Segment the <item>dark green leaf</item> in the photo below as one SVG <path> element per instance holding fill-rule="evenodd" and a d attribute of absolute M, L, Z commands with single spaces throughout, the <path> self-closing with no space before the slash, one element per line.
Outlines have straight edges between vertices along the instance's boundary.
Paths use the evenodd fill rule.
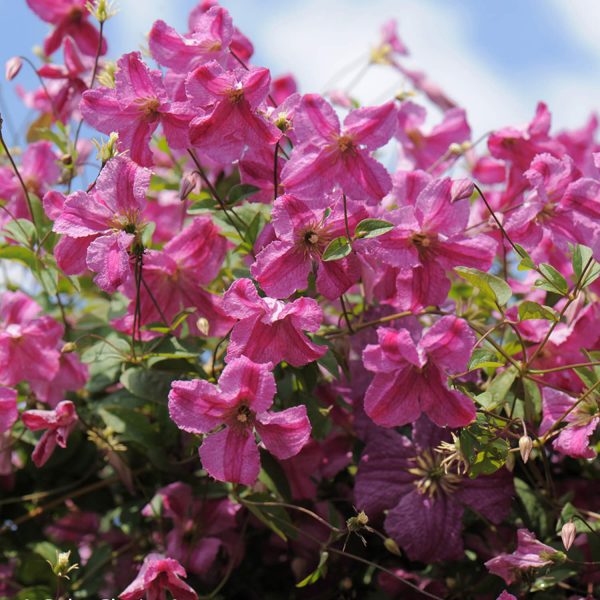
<path fill-rule="evenodd" d="M 521 321 L 528 320 L 533 320 L 540 319 L 554 321 L 558 320 L 558 316 L 554 310 L 549 307 L 530 301 L 524 301 L 519 305 L 518 310 L 519 318 Z"/>

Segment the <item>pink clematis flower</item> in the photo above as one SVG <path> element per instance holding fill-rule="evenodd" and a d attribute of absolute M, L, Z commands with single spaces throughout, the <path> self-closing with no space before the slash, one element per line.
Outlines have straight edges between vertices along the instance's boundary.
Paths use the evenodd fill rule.
<path fill-rule="evenodd" d="M 270 84 L 270 75 L 268 69 L 260 68 L 225 70 L 218 62 L 212 61 L 195 69 L 188 77 L 185 85 L 192 106 L 200 108 L 205 112 L 191 121 L 189 131 L 190 142 L 203 154 L 220 163 L 227 163 L 239 158 L 246 146 L 256 146 L 273 145 L 281 138 L 281 131 L 257 112 L 268 93 Z"/>
<path fill-rule="evenodd" d="M 272 213 L 272 223 L 277 239 L 269 244 L 259 253 L 251 271 L 263 290 L 271 297 L 286 298 L 297 290 L 306 288 L 308 276 L 315 264 L 317 275 L 317 291 L 330 300 L 337 298 L 357 282 L 360 276 L 360 267 L 356 255 L 352 254 L 340 260 L 326 262 L 321 260 L 321 255 L 330 241 L 346 234 L 343 209 L 339 201 L 327 217 L 325 209 L 312 209 L 296 197 L 287 194 L 280 197 L 275 201 Z M 363 207 L 350 205 L 348 212 L 348 224 L 351 234 L 359 221 L 369 216 Z"/>
<path fill-rule="evenodd" d="M 537 540 L 534 534 L 526 529 L 520 529 L 516 532 L 518 541 L 517 548 L 512 554 L 501 554 L 492 559 L 487 561 L 485 565 L 491 573 L 503 578 L 505 582 L 509 585 L 517 579 L 519 572 L 542 567 L 557 562 L 561 562 L 564 556 L 563 553 Z"/>
<path fill-rule="evenodd" d="M 140 246 L 143 227 L 141 215 L 145 205 L 145 197 L 150 181 L 151 174 L 149 170 L 139 167 L 133 162 L 123 157 L 117 157 L 110 160 L 103 169 L 92 193 L 76 192 L 65 198 L 56 191 L 45 196 L 44 203 L 47 214 L 56 216 L 53 231 L 64 235 L 56 249 L 57 262 L 62 269 L 71 274 L 82 272 L 85 265 L 97 274 L 94 280 L 99 287 L 108 292 L 113 292 L 128 279 L 131 273 L 130 254 Z M 55 206 L 63 200 L 62 209 Z M 75 258 L 73 252 L 79 253 Z"/>
<path fill-rule="evenodd" d="M 87 0 L 27 0 L 28 7 L 44 21 L 54 25 L 54 30 L 49 34 L 44 43 L 44 53 L 49 56 L 59 49 L 63 39 L 68 36 L 72 37 L 79 48 L 85 55 L 96 56 L 100 44 L 100 54 L 106 53 L 107 47 L 105 39 L 100 43 L 100 36 L 98 30 L 88 22 L 89 10 L 87 6 Z"/>
<path fill-rule="evenodd" d="M 294 124 L 295 132 L 301 144 L 295 148 L 290 160 L 285 166 L 282 173 L 282 183 L 286 192 L 314 198 L 330 192 L 336 184 L 347 194 L 357 200 L 367 200 L 373 203 L 379 201 L 392 187 L 390 176 L 382 165 L 369 154 L 388 142 L 393 134 L 397 112 L 393 101 L 376 107 L 366 107 L 351 111 L 345 119 L 343 130 L 335 112 L 329 103 L 317 94 L 309 94 L 304 96 L 295 116 Z"/>
<path fill-rule="evenodd" d="M 11 429 L 12 426 L 16 421 L 18 417 L 17 398 L 17 391 L 10 388 L 0 387 L 0 435 Z"/>
<path fill-rule="evenodd" d="M 207 318 L 209 327 L 208 334 L 212 336 L 224 336 L 231 328 L 236 320 L 227 316 L 221 306 L 222 302 L 220 297 L 204 289 L 218 274 L 227 249 L 227 242 L 209 217 L 198 217 L 191 224 L 167 243 L 161 251 L 152 250 L 145 253 L 143 258 L 142 279 L 143 283 L 139 291 L 139 316 L 141 325 L 154 322 L 160 322 L 170 325 L 177 314 L 186 308 L 197 307 L 197 311 L 187 319 L 192 334 L 200 335 L 195 323 L 199 317 Z M 132 279 L 124 287 L 124 292 L 132 301 L 128 308 L 128 315 L 114 322 L 117 328 L 128 332 L 132 331 L 138 290 Z"/>
<path fill-rule="evenodd" d="M 19 171 L 29 192 L 35 194 L 41 198 L 51 186 L 59 180 L 60 170 L 57 164 L 58 158 L 54 151 L 51 143 L 47 141 L 39 141 L 29 145 L 23 154 Z M 15 218 L 30 218 L 25 196 L 20 182 L 11 167 L 0 167 L 0 198 L 6 200 L 6 206 Z M 0 218 L 0 223 L 7 221 L 10 217 L 5 216 L 4 210 Z"/>
<path fill-rule="evenodd" d="M 420 169 L 431 169 L 434 165 L 433 174 L 444 172 L 451 157 L 448 153 L 451 144 L 458 144 L 469 140 L 471 136 L 471 131 L 466 118 L 466 112 L 462 109 L 454 108 L 449 110 L 444 114 L 442 122 L 434 127 L 429 133 L 423 133 L 421 128 L 426 118 L 426 109 L 411 102 L 404 102 L 398 112 L 398 125 L 396 135 L 402 145 L 404 152 L 412 162 L 414 167 Z"/>
<path fill-rule="evenodd" d="M 496 524 L 500 523 L 508 514 L 514 490 L 510 474 L 504 469 L 489 476 L 481 476 L 473 479 L 441 464 L 444 456 L 434 450 L 440 443 L 451 439 L 447 432 L 436 427 L 422 417 L 413 425 L 412 440 L 392 430 L 370 429 L 357 473 L 354 493 L 356 506 L 372 519 L 386 510 L 385 529 L 411 559 L 429 563 L 441 560 L 460 559 L 464 554 L 462 535 L 462 518 L 466 508 L 471 508 Z"/>
<path fill-rule="evenodd" d="M 209 61 L 222 59 L 233 38 L 233 23 L 228 11 L 219 6 L 214 6 L 198 16 L 194 23 L 194 28 L 188 35 L 182 35 L 163 21 L 159 20 L 154 23 L 149 35 L 149 47 L 153 57 L 160 65 L 167 67 L 179 73 L 188 73 L 201 64 Z"/>
<path fill-rule="evenodd" d="M 549 388 L 543 388 L 543 418 L 540 428 L 539 435 L 545 434 L 556 421 L 562 417 L 567 411 L 572 410 L 565 419 L 566 426 L 560 432 L 553 442 L 553 447 L 562 454 L 577 458 L 584 458 L 588 459 L 596 457 L 596 451 L 589 444 L 589 439 L 594 433 L 600 422 L 600 407 L 595 397 L 590 397 L 574 406 L 578 399 L 563 392 Z"/>
<path fill-rule="evenodd" d="M 36 445 L 32 454 L 33 463 L 39 468 L 43 466 L 49 459 L 53 453 L 57 445 L 66 449 L 67 440 L 77 423 L 78 419 L 74 403 L 65 400 L 58 403 L 54 410 L 29 410 L 24 412 L 21 417 L 25 426 L 32 431 L 46 430 Z"/>
<path fill-rule="evenodd" d="M 119 135 L 119 147 L 123 150 L 128 150 L 132 160 L 143 166 L 152 166 L 153 160 L 150 145 L 151 136 L 160 123 L 171 148 L 182 149 L 188 147 L 188 124 L 193 116 L 186 103 L 171 102 L 163 83 L 160 71 L 150 69 L 142 60 L 139 51 L 123 55 L 118 61 L 114 89 L 101 88 L 85 91 L 80 106 L 83 118 L 101 132 L 107 134 L 116 131 Z"/>
<path fill-rule="evenodd" d="M 42 308 L 22 292 L 16 292 L 3 292 L 0 301 L 0 384 L 11 386 L 23 381 L 34 382 L 53 380 L 59 369 L 59 351 L 55 348 L 63 334 L 63 327 L 49 316 L 38 316 Z"/>
<path fill-rule="evenodd" d="M 385 427 L 394 427 L 413 422 L 424 412 L 437 426 L 463 427 L 473 421 L 476 412 L 472 401 L 461 393 L 448 389 L 446 379 L 448 373 L 459 373 L 465 370 L 476 338 L 464 320 L 451 316 L 442 318 L 424 333 L 419 341 L 415 342 L 408 329 L 377 328 L 378 345 L 367 345 L 363 353 L 364 368 L 376 374 L 365 395 L 365 412 L 376 423 Z"/>
<path fill-rule="evenodd" d="M 137 576 L 134 580 L 118 597 L 122 600 L 141 600 L 144 596 L 149 600 L 161 600 L 165 598 L 165 592 L 169 591 L 176 600 L 197 600 L 198 596 L 194 590 L 180 578 L 187 578 L 187 573 L 183 567 L 177 560 L 154 553 L 147 555 Z"/>
<path fill-rule="evenodd" d="M 40 77 L 63 82 L 62 86 L 52 95 L 52 104 L 57 118 L 63 122 L 67 122 L 71 116 L 74 110 L 78 108 L 82 93 L 89 88 L 82 77 L 89 69 L 91 65 L 89 61 L 84 61 L 79 55 L 71 38 L 66 38 L 64 44 L 64 67 L 48 63 L 39 68 L 37 72 Z"/>
<path fill-rule="evenodd" d="M 386 217 L 397 226 L 393 230 L 372 240 L 362 240 L 356 245 L 375 258 L 401 270 L 396 283 L 400 310 L 418 310 L 431 305 L 438 305 L 446 299 L 451 284 L 445 273 L 457 266 L 475 267 L 486 271 L 492 264 L 495 254 L 496 243 L 493 238 L 482 234 L 471 237 L 465 233 L 469 220 L 470 208 L 469 199 L 453 201 L 456 185 L 450 178 L 435 179 L 425 186 L 426 178 L 410 177 L 410 185 L 403 185 L 403 189 L 410 193 L 403 197 L 410 202 L 414 197 L 414 203 L 391 212 Z"/>
<path fill-rule="evenodd" d="M 209 499 L 201 500 L 194 497 L 190 486 L 182 482 L 175 482 L 158 490 L 152 502 L 143 508 L 142 514 L 147 517 L 159 516 L 172 520 L 173 527 L 166 537 L 168 555 L 178 561 L 189 571 L 198 575 L 207 575 L 213 567 L 220 551 L 225 550 L 232 561 L 241 556 L 239 549 L 239 536 L 236 532 L 237 524 L 237 515 L 242 506 L 227 499 Z"/>
<path fill-rule="evenodd" d="M 276 299 L 259 297 L 256 288 L 250 279 L 243 278 L 234 282 L 224 295 L 223 307 L 229 315 L 240 320 L 233 327 L 227 353 L 227 361 L 243 355 L 254 361 L 263 363 L 270 362 L 275 364 L 285 361 L 297 367 L 319 359 L 326 351 L 325 347 L 316 345 L 307 338 L 303 331 L 315 332 L 319 327 L 323 317 L 322 311 L 316 301 L 310 298 L 303 297 L 286 304 Z"/>
<path fill-rule="evenodd" d="M 276 389 L 271 363 L 258 364 L 243 356 L 231 361 L 221 373 L 218 387 L 203 380 L 173 381 L 169 399 L 169 414 L 179 428 L 194 434 L 206 434 L 223 424 L 225 428 L 206 437 L 199 450 L 203 466 L 211 476 L 218 480 L 250 485 L 255 482 L 260 470 L 260 459 L 254 436 L 254 430 L 258 433 L 265 447 L 278 458 L 283 459 L 296 455 L 309 440 L 311 429 L 305 406 L 297 406 L 275 413 L 270 411 Z"/>
<path fill-rule="evenodd" d="M 54 409 L 63 398 L 66 392 L 79 390 L 84 387 L 88 379 L 88 369 L 87 365 L 83 364 L 76 353 L 60 353 L 59 366 L 58 372 L 52 379 L 40 381 L 30 381 L 30 386 L 39 401 L 46 403 Z"/>
<path fill-rule="evenodd" d="M 569 155 L 558 159 L 546 153 L 537 155 L 532 162 L 529 170 L 524 173 L 533 190 L 521 207 L 510 213 L 505 225 L 506 231 L 515 242 L 522 244 L 526 250 L 533 251 L 538 247 L 544 237 L 550 238 L 560 247 L 567 251 L 567 243 L 577 242 L 587 245 L 593 245 L 593 241 L 600 233 L 595 223 L 600 215 L 600 201 L 598 197 L 600 186 L 595 180 L 582 177 Z"/>

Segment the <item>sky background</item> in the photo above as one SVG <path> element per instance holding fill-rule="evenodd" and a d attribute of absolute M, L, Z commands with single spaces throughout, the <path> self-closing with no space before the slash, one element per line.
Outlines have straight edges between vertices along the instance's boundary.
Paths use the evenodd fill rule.
<path fill-rule="evenodd" d="M 397 20 L 401 37 L 412 53 L 407 66 L 422 69 L 467 111 L 475 136 L 508 124 L 519 125 L 528 122 L 539 99 L 547 102 L 552 112 L 554 129 L 582 126 L 592 110 L 600 106 L 600 37 L 596 29 L 600 20 L 600 0 L 340 0 L 223 0 L 235 23 L 253 41 L 255 48 L 254 64 L 270 67 L 274 76 L 288 72 L 296 74 L 302 92 L 322 92 L 330 77 L 350 62 L 366 55 L 379 38 L 379 28 L 389 17 Z M 141 47 L 153 21 L 159 17 L 185 33 L 188 12 L 195 4 L 195 0 L 116 0 L 121 12 L 106 25 L 110 58 L 115 59 L 121 54 Z M 32 47 L 40 44 L 49 27 L 28 10 L 25 0 L 0 0 L 0 58 L 3 64 L 11 55 L 22 54 L 32 57 Z M 364 103 L 385 101 L 398 89 L 400 81 L 391 70 L 378 66 L 370 70 L 354 91 Z M 17 129 L 27 116 L 15 95 L 14 82 L 1 81 L 0 107 Z M 17 81 L 31 89 L 36 82 L 25 66 Z"/>

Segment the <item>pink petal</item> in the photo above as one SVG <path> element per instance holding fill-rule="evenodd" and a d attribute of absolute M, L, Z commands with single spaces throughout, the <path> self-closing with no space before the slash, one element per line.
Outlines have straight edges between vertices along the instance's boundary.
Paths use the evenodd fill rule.
<path fill-rule="evenodd" d="M 207 433 L 223 422 L 223 417 L 230 406 L 221 400 L 218 389 L 212 384 L 204 380 L 197 379 L 190 381 L 173 381 L 169 395 L 169 415 L 179 428 L 188 432 L 198 434 Z"/>
<path fill-rule="evenodd" d="M 258 476 L 260 468 L 260 459 L 254 436 L 246 430 L 239 430 L 229 427 L 207 437 L 200 448 L 199 453 L 203 466 L 210 476 L 220 481 L 250 485 L 254 484 Z"/>
<path fill-rule="evenodd" d="M 293 407 L 276 413 L 272 412 L 257 414 L 256 429 L 268 451 L 280 459 L 286 459 L 296 455 L 310 439 L 311 427 L 306 411 L 306 407 L 302 405 Z"/>

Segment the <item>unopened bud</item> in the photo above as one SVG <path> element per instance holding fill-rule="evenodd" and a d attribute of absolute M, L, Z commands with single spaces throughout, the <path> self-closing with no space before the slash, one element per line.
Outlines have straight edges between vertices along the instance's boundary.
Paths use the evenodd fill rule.
<path fill-rule="evenodd" d="M 571 521 L 569 521 L 562 526 L 560 535 L 564 546 L 566 551 L 570 551 L 569 550 L 574 542 L 577 533 L 575 524 Z"/>
<path fill-rule="evenodd" d="M 20 71 L 22 67 L 22 62 L 21 58 L 17 56 L 18 57 L 13 57 L 9 59 L 6 63 L 5 70 L 5 75 L 7 80 L 10 81 L 16 77 Z"/>
<path fill-rule="evenodd" d="M 468 179 L 464 178 L 463 179 L 453 180 L 451 188 L 451 202 L 453 202 L 467 198 L 469 198 L 473 193 L 474 189 L 474 185 L 472 181 Z"/>
<path fill-rule="evenodd" d="M 63 154 L 60 158 L 61 163 L 65 166 L 71 166 L 73 163 L 73 158 L 71 154 L 65 153 L 67 154 Z"/>
<path fill-rule="evenodd" d="M 198 183 L 198 179 L 196 173 L 190 173 L 183 176 L 180 185 L 180 190 L 179 194 L 180 200 L 184 201 L 194 190 Z"/>
<path fill-rule="evenodd" d="M 384 541 L 384 545 L 387 550 L 391 553 L 398 556 L 402 556 L 399 548 L 396 542 L 391 538 L 386 538 Z"/>
<path fill-rule="evenodd" d="M 210 328 L 210 324 L 208 320 L 203 317 L 199 317 L 196 322 L 196 326 L 200 333 L 205 336 L 208 336 Z"/>
<path fill-rule="evenodd" d="M 76 351 L 77 347 L 75 343 L 73 342 L 66 342 L 61 349 L 61 353 L 63 354 L 70 353 Z"/>
<path fill-rule="evenodd" d="M 455 143 L 451 143 L 448 148 L 448 151 L 450 154 L 459 155 L 463 153 L 463 150 L 461 144 Z"/>
<path fill-rule="evenodd" d="M 515 465 L 515 456 L 513 452 L 509 452 L 507 455 L 505 465 L 506 469 L 510 472 L 513 472 Z"/>
<path fill-rule="evenodd" d="M 527 435 L 523 435 L 519 440 L 519 449 L 523 462 L 527 463 L 533 448 L 533 442 L 531 438 Z"/>

